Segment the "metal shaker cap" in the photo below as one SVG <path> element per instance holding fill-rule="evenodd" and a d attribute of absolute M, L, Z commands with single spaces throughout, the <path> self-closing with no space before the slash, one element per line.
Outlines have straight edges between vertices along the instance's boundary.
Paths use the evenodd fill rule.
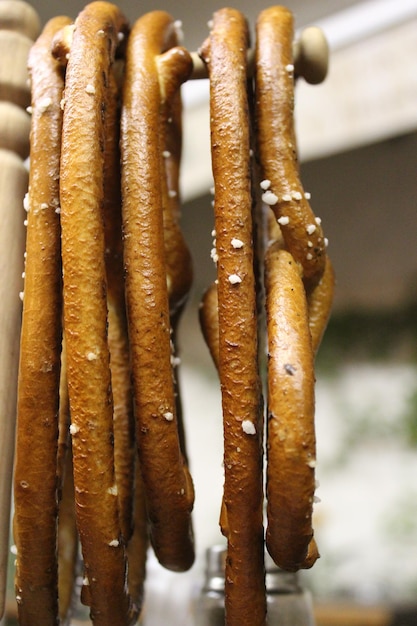
<path fill-rule="evenodd" d="M 215 545 L 210 547 L 206 551 L 206 565 L 205 574 L 206 574 L 204 590 L 207 591 L 211 590 L 214 591 L 224 591 L 225 568 L 225 564 L 227 553 L 227 548 L 223 545 Z"/>

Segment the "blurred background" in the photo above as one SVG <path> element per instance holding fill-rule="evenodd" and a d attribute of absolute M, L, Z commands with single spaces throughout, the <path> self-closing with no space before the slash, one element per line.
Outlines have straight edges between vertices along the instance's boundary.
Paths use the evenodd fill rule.
<path fill-rule="evenodd" d="M 311 24 L 322 26 L 330 45 L 330 71 L 323 85 L 311 86 L 299 81 L 296 92 L 296 123 L 303 186 L 310 193 L 313 211 L 322 218 L 338 280 L 334 312 L 317 361 L 317 421 L 319 498 L 315 513 L 315 528 L 322 557 L 312 570 L 302 575 L 303 584 L 312 590 L 321 624 L 417 624 L 417 613 L 413 613 L 417 595 L 417 284 L 417 0 L 287 0 L 286 6 L 294 12 L 297 30 Z M 189 574 L 173 575 L 163 571 L 150 559 L 145 625 L 190 624 L 190 602 L 201 586 L 205 548 L 222 541 L 217 525 L 222 487 L 222 430 L 218 380 L 199 331 L 197 309 L 202 294 L 215 275 L 210 256 L 213 222 L 210 189 L 212 183 L 210 164 L 207 80 L 199 80 L 184 85 L 184 149 L 182 183 L 183 208 L 182 223 L 194 260 L 195 282 L 181 328 L 183 397 L 192 471 L 196 486 L 195 522 L 198 551 L 197 564 Z M 208 34 L 207 22 L 223 2 L 183 0 L 118 0 L 118 4 L 132 22 L 148 10 L 165 9 L 182 22 L 185 47 L 196 51 Z M 75 17 L 85 4 L 83 0 L 60 1 L 32 0 L 43 22 L 60 12 Z M 237 0 L 231 5 L 245 13 L 253 31 L 257 14 L 271 3 Z M 336 613 L 326 622 L 325 606 L 357 607 L 359 612 L 339 622 Z"/>

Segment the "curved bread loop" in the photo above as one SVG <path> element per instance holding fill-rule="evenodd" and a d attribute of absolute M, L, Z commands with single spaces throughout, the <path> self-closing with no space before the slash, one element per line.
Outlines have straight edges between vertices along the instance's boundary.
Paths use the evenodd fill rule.
<path fill-rule="evenodd" d="M 257 135 L 260 164 L 263 179 L 271 182 L 263 197 L 265 202 L 270 205 L 281 227 L 286 246 L 296 261 L 303 267 L 303 280 L 307 290 L 312 289 L 319 281 L 324 271 L 326 260 L 326 243 L 319 220 L 315 218 L 298 175 L 297 153 L 293 114 L 294 104 L 294 70 L 292 50 L 293 32 L 293 16 L 285 7 L 275 6 L 261 12 L 258 18 L 256 28 L 257 35 L 255 73 Z"/>
<path fill-rule="evenodd" d="M 170 316 L 172 332 L 172 361 L 176 402 L 176 412 L 181 450 L 187 463 L 187 455 L 179 379 L 179 364 L 177 332 L 180 320 L 191 286 L 193 277 L 191 256 L 179 225 L 180 211 L 180 198 L 179 179 L 182 148 L 182 106 L 180 86 L 190 75 L 192 67 L 190 56 L 182 47 L 176 46 L 159 55 L 156 60 L 161 91 L 161 125 L 160 136 L 165 174 L 162 179 L 163 220 L 165 253 Z"/>
<path fill-rule="evenodd" d="M 227 537 L 228 545 L 225 582 L 226 621 L 228 625 L 260 625 L 265 623 L 266 610 L 263 561 L 262 488 L 262 405 L 261 388 L 258 373 L 256 303 L 252 232 L 250 165 L 250 120 L 248 112 L 246 53 L 249 41 L 246 22 L 241 13 L 232 9 L 224 9 L 214 14 L 212 31 L 199 52 L 207 67 L 210 80 L 210 101 L 212 164 L 215 187 L 215 223 L 218 263 L 218 280 L 219 372 L 221 384 L 224 427 L 224 467 L 225 477 L 223 503 L 222 528 Z"/>
<path fill-rule="evenodd" d="M 307 304 L 299 267 L 290 252 L 273 243 L 267 251 L 265 262 L 265 280 L 268 346 L 268 423 L 267 446 L 267 504 L 268 524 L 266 534 L 266 542 L 269 553 L 278 566 L 285 570 L 294 571 L 307 566 L 306 559 L 310 544 L 313 538 L 312 517 L 315 483 L 315 466 L 316 460 L 314 418 L 314 357 L 310 333 Z"/>
<path fill-rule="evenodd" d="M 218 310 L 218 300 L 217 287 L 216 283 L 212 283 L 203 296 L 199 310 L 199 320 L 202 333 L 209 350 L 212 359 L 217 370 L 219 370 L 219 333 Z"/>
<path fill-rule="evenodd" d="M 107 300 L 104 233 L 102 207 L 104 188 L 103 175 L 106 125 L 105 116 L 108 99 L 109 76 L 118 44 L 127 30 L 126 19 L 114 5 L 104 2 L 92 2 L 80 13 L 76 21 L 66 73 L 61 163 L 61 205 L 62 255 L 64 275 L 64 324 L 67 352 L 68 385 L 71 409 L 71 426 L 77 523 L 82 548 L 92 622 L 98 626 L 117 625 L 124 626 L 133 618 L 126 588 L 126 571 L 125 554 L 119 522 L 117 492 L 115 480 L 113 436 L 113 406 L 107 334 Z"/>
<path fill-rule="evenodd" d="M 164 203 L 163 190 L 165 173 L 164 156 L 165 145 L 161 131 L 161 107 L 164 101 L 164 83 L 158 68 L 160 55 L 177 44 L 173 19 L 167 13 L 156 11 L 141 17 L 134 26 L 128 42 L 121 128 L 123 208 L 124 257 L 129 336 L 131 352 L 139 455 L 144 481 L 152 544 L 161 565 L 173 570 L 186 570 L 193 564 L 194 554 L 191 514 L 194 500 L 194 492 L 191 478 L 181 452 L 177 424 L 175 391 L 172 372 L 171 329 L 165 251 L 163 210 Z M 191 59 L 184 53 L 189 60 L 182 67 L 184 81 L 190 70 Z"/>
<path fill-rule="evenodd" d="M 316 286 L 307 295 L 307 300 L 309 319 L 309 324 L 312 341 L 313 353 L 316 354 L 318 350 L 329 319 L 334 296 L 335 280 L 335 276 L 333 266 L 328 255 L 327 257 L 324 272 Z"/>
<path fill-rule="evenodd" d="M 18 417 L 15 472 L 14 477 L 14 535 L 17 548 L 17 563 L 15 585 L 20 625 L 56 625 L 58 618 L 57 574 L 56 548 L 58 419 L 61 337 L 61 275 L 59 205 L 59 177 L 62 112 L 60 108 L 63 86 L 62 70 L 50 54 L 51 37 L 70 19 L 62 17 L 49 21 L 31 50 L 29 58 L 29 69 L 32 81 L 31 166 L 29 184 L 24 307 L 21 338 L 18 396 Z"/>

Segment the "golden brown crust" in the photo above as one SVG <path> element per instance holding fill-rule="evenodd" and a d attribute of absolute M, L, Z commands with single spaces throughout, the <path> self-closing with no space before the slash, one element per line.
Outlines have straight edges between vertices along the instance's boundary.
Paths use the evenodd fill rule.
<path fill-rule="evenodd" d="M 128 44 L 127 50 L 121 130 L 124 250 L 129 336 L 131 351 L 139 455 L 144 479 L 152 545 L 160 562 L 169 569 L 184 570 L 191 566 L 194 556 L 191 516 L 194 494 L 191 478 L 181 453 L 177 426 L 175 393 L 172 375 L 171 327 L 167 283 L 167 264 L 164 253 L 163 192 L 162 188 L 165 169 L 163 163 L 165 146 L 161 129 L 160 107 L 164 100 L 157 60 L 159 55 L 176 44 L 174 21 L 167 13 L 156 11 L 141 17 L 134 26 Z M 190 69 L 191 60 L 184 54 L 188 60 L 182 70 L 184 81 Z"/>
<path fill-rule="evenodd" d="M 76 575 L 76 568 L 78 557 L 78 534 L 76 524 L 74 490 L 72 459 L 72 451 L 70 446 L 65 457 L 66 465 L 62 480 L 61 498 L 59 503 L 58 524 L 58 580 L 59 614 L 61 622 L 63 623 L 70 617 L 74 596 L 74 591 Z"/>
<path fill-rule="evenodd" d="M 129 599 L 126 592 L 126 568 L 124 548 L 119 523 L 113 452 L 113 406 L 107 333 L 107 296 L 105 266 L 105 242 L 102 213 L 105 122 L 109 77 L 119 39 L 128 30 L 125 18 L 114 5 L 104 2 L 92 2 L 80 13 L 76 21 L 66 74 L 61 166 L 61 202 L 62 254 L 64 274 L 64 304 L 69 394 L 71 409 L 71 425 L 77 522 L 82 548 L 92 620 L 97 626 L 125 626 L 129 621 Z"/>
<path fill-rule="evenodd" d="M 61 69 L 50 55 L 49 49 L 53 35 L 63 24 L 70 22 L 68 18 L 55 18 L 49 22 L 32 48 L 29 59 L 32 87 L 31 163 L 29 186 L 29 202 L 24 307 L 21 340 L 18 399 L 17 449 L 14 482 L 15 513 L 14 518 L 14 534 L 18 553 L 15 583 L 20 624 L 56 625 L 58 617 L 56 538 L 57 504 L 57 456 L 59 388 L 61 339 L 61 279 L 59 205 L 59 187 L 60 143 L 62 116 L 60 105 L 63 87 Z"/>
<path fill-rule="evenodd" d="M 113 395 L 114 417 L 114 454 L 118 504 L 121 531 L 125 542 L 129 541 L 133 528 L 133 501 L 136 446 L 135 441 L 135 428 L 133 410 L 133 392 L 132 388 L 124 289 L 121 204 L 120 174 L 119 127 L 120 117 L 119 113 L 120 95 L 113 72 L 109 72 L 105 143 L 104 176 L 104 198 L 103 207 L 105 238 L 105 255 L 108 292 L 108 337 Z"/>
<path fill-rule="evenodd" d="M 217 286 L 214 282 L 204 293 L 200 306 L 199 313 L 200 326 L 206 343 L 209 349 L 212 359 L 217 370 L 219 369 L 219 331 L 218 308 L 218 303 Z"/>
<path fill-rule="evenodd" d="M 315 482 L 315 466 L 316 460 L 314 418 L 314 358 L 308 321 L 308 313 L 304 288 L 300 274 L 300 268 L 290 253 L 282 249 L 279 244 L 272 244 L 266 253 L 265 268 L 265 282 L 267 317 L 268 351 L 268 422 L 267 445 L 267 503 L 268 524 L 266 534 L 266 542 L 269 553 L 278 566 L 286 570 L 295 571 L 305 566 L 308 548 L 313 536 L 312 517 Z"/>
<path fill-rule="evenodd" d="M 256 303 L 252 231 L 250 165 L 250 121 L 248 111 L 246 52 L 249 44 L 247 26 L 243 15 L 233 9 L 224 9 L 214 14 L 212 31 L 199 52 L 207 66 L 210 80 L 210 103 L 212 164 L 215 187 L 215 223 L 218 263 L 219 372 L 221 384 L 224 427 L 224 486 L 222 528 L 227 535 L 228 551 L 226 562 L 226 622 L 229 626 L 260 625 L 265 623 L 266 610 L 263 561 L 262 491 L 262 398 L 258 373 Z"/>
<path fill-rule="evenodd" d="M 144 586 L 146 575 L 146 566 L 147 550 L 149 546 L 149 540 L 147 516 L 144 486 L 140 465 L 138 459 L 136 459 L 135 470 L 135 485 L 133 514 L 134 516 L 133 533 L 127 548 L 128 560 L 128 585 L 130 596 L 137 607 L 141 608 L 143 604 L 144 592 Z"/>
<path fill-rule="evenodd" d="M 319 281 L 325 266 L 325 241 L 320 223 L 316 221 L 298 175 L 297 153 L 293 114 L 294 102 L 294 71 L 292 51 L 293 31 L 293 16 L 285 7 L 275 6 L 261 12 L 258 18 L 256 28 L 257 33 L 255 71 L 257 138 L 262 177 L 271 183 L 267 193 L 269 197 L 268 201 L 281 227 L 286 246 L 303 268 L 303 280 L 310 289 Z"/>
<path fill-rule="evenodd" d="M 320 280 L 314 288 L 307 295 L 307 300 L 309 315 L 309 324 L 312 340 L 313 353 L 316 354 L 319 347 L 330 316 L 333 301 L 335 284 L 335 273 L 330 259 L 327 255 L 324 272 Z"/>

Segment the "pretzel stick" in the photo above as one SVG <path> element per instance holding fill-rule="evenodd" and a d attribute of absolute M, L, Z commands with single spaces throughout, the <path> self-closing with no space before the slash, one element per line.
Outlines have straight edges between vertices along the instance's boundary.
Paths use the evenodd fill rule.
<path fill-rule="evenodd" d="M 274 212 L 287 250 L 282 249 L 282 241 L 278 241 L 269 248 L 266 258 L 265 290 L 266 294 L 268 349 L 268 457 L 267 474 L 268 524 L 266 538 L 268 550 L 276 563 L 284 569 L 293 570 L 312 566 L 318 556 L 312 529 L 312 516 L 315 484 L 314 379 L 314 355 L 319 346 L 330 311 L 334 281 L 333 269 L 326 255 L 326 243 L 319 219 L 314 217 L 299 180 L 293 119 L 294 84 L 292 57 L 292 14 L 282 7 L 273 7 L 260 13 L 257 24 L 256 77 L 258 140 L 264 192 L 263 200 Z"/>
<path fill-rule="evenodd" d="M 194 494 L 191 478 L 181 453 L 177 428 L 176 406 L 171 363 L 171 331 L 167 284 L 167 263 L 164 252 L 163 208 L 164 144 L 161 135 L 160 109 L 165 99 L 157 59 L 164 50 L 167 56 L 175 55 L 177 61 L 172 79 L 178 84 L 185 80 L 191 70 L 191 60 L 183 49 L 169 50 L 177 44 L 173 19 L 165 12 L 153 12 L 138 19 L 128 41 L 121 127 L 124 249 L 129 336 L 131 349 L 137 424 L 138 449 L 144 479 L 152 545 L 161 564 L 172 570 L 185 570 L 191 566 L 194 555 L 190 512 L 193 506 Z"/>
<path fill-rule="evenodd" d="M 325 250 L 326 243 L 319 220 L 315 218 L 299 178 L 293 116 L 294 96 L 294 64 L 292 51 L 293 29 L 293 16 L 287 9 L 278 6 L 262 11 L 257 19 L 256 66 L 255 71 L 257 132 L 258 146 L 262 175 L 270 184 L 263 197 L 265 202 L 270 205 L 280 225 L 286 246 L 303 269 L 303 279 L 307 289 L 312 289 L 320 279 L 324 270 L 326 258 Z"/>
<path fill-rule="evenodd" d="M 109 94 L 108 98 L 104 182 L 104 216 L 106 255 L 106 271 L 108 286 L 108 335 L 114 406 L 114 443 L 115 467 L 121 531 L 126 543 L 130 539 L 133 528 L 133 508 L 134 470 L 136 450 L 134 432 L 133 402 L 124 289 L 120 176 L 119 127 L 119 95 L 114 75 L 110 71 L 109 78 Z"/>
<path fill-rule="evenodd" d="M 308 320 L 308 312 L 304 288 L 297 263 L 289 252 L 274 244 L 267 250 L 265 274 L 268 344 L 268 452 L 267 475 L 268 524 L 266 538 L 268 550 L 277 565 L 286 570 L 295 571 L 300 568 L 312 565 L 313 555 L 306 561 L 308 549 L 313 536 L 312 525 L 312 514 L 315 485 L 314 469 L 316 460 L 314 428 L 314 359 Z"/>
<path fill-rule="evenodd" d="M 219 347 L 219 372 L 221 384 L 224 427 L 224 464 L 225 480 L 221 524 L 228 541 L 228 553 L 226 561 L 226 621 L 229 626 L 248 624 L 264 624 L 266 610 L 263 565 L 262 490 L 262 400 L 258 373 L 256 304 L 251 211 L 250 160 L 250 122 L 248 111 L 246 52 L 248 45 L 247 25 L 239 11 L 225 9 L 214 13 L 213 25 L 209 38 L 204 42 L 200 53 L 207 66 L 210 79 L 210 101 L 212 164 L 215 187 L 215 226 L 217 237 L 217 255 Z"/>
<path fill-rule="evenodd" d="M 119 116 L 118 105 L 120 96 L 114 76 L 110 74 L 110 100 L 108 108 L 108 129 L 106 142 L 104 218 L 106 242 L 106 267 L 108 283 L 109 323 L 109 344 L 114 406 L 115 465 L 119 505 L 119 515 L 122 533 L 128 545 L 128 587 L 131 598 L 139 610 L 143 601 L 148 536 L 145 499 L 142 476 L 136 456 L 135 429 L 133 410 L 133 392 L 132 388 L 124 287 L 120 174 L 119 125 Z"/>
<path fill-rule="evenodd" d="M 322 338 L 328 322 L 333 302 L 335 283 L 335 276 L 333 267 L 329 256 L 327 256 L 324 272 L 319 282 L 307 295 L 307 300 L 309 320 L 309 325 L 312 341 L 313 354 L 316 354 L 320 345 Z"/>
<path fill-rule="evenodd" d="M 58 581 L 59 615 L 62 624 L 69 623 L 74 596 L 74 592 L 78 555 L 78 536 L 76 524 L 72 456 L 72 451 L 70 447 L 65 457 L 66 464 L 63 477 L 61 499 L 60 497 L 58 516 Z"/>
<path fill-rule="evenodd" d="M 107 334 L 107 298 L 105 264 L 105 244 L 102 210 L 104 182 L 103 177 L 106 121 L 105 116 L 108 99 L 109 75 L 119 40 L 127 30 L 125 18 L 115 6 L 105 2 L 92 2 L 79 14 L 76 22 L 66 74 L 61 166 L 61 210 L 65 329 L 73 454 L 77 523 L 81 541 L 92 622 L 98 626 L 125 626 L 130 620 L 130 608 L 125 586 L 126 570 L 125 556 L 119 522 L 113 453 L 113 406 Z"/>
<path fill-rule="evenodd" d="M 69 22 L 68 18 L 55 18 L 48 23 L 30 52 L 29 65 L 32 81 L 31 163 L 28 203 L 29 207 L 26 252 L 25 290 L 21 339 L 18 396 L 18 417 L 14 487 L 15 510 L 14 523 L 15 542 L 17 547 L 17 563 L 15 584 L 20 624 L 57 624 L 57 563 L 56 556 L 58 415 L 61 339 L 61 277 L 59 209 L 59 177 L 62 112 L 60 108 L 63 86 L 62 70 L 50 54 L 51 40 L 58 29 Z M 31 463 L 27 462 L 28 453 L 31 457 Z"/>

